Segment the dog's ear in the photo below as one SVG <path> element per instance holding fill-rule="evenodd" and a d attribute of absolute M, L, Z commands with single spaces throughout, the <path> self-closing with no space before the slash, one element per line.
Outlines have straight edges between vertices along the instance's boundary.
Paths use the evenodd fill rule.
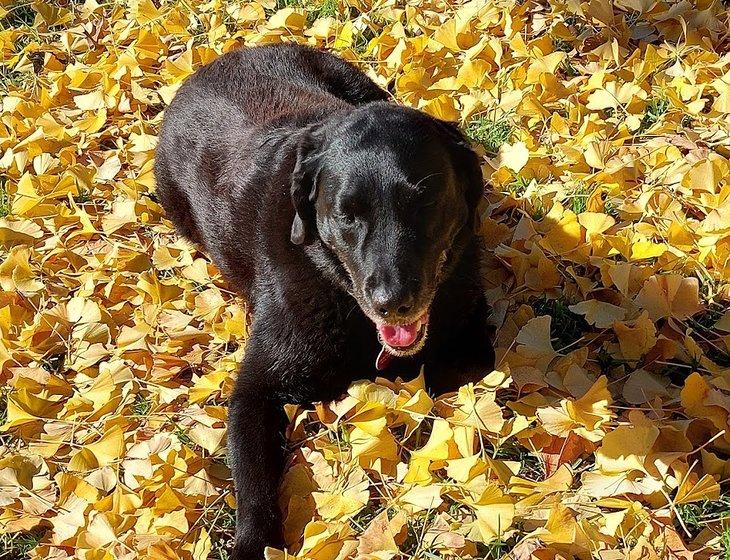
<path fill-rule="evenodd" d="M 478 232 L 480 226 L 478 215 L 478 206 L 484 194 L 484 181 L 479 158 L 458 126 L 452 122 L 444 121 L 439 121 L 443 131 L 450 140 L 455 171 L 464 185 L 464 196 L 469 212 L 467 226 Z"/>
<path fill-rule="evenodd" d="M 319 155 L 320 141 L 311 129 L 304 131 L 298 141 L 296 149 L 296 161 L 291 180 L 291 197 L 295 212 L 291 230 L 291 242 L 297 245 L 312 243 L 316 237 L 316 214 L 315 203 L 317 195 L 317 178 L 319 170 Z"/>

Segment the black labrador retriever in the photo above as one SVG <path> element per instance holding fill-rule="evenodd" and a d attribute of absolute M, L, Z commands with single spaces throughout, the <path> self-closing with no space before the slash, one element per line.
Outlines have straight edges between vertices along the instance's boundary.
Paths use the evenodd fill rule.
<path fill-rule="evenodd" d="M 378 369 L 386 376 L 415 375 L 422 364 L 429 389 L 439 394 L 481 377 L 492 368 L 494 357 L 486 322 L 488 310 L 480 280 L 480 248 L 475 232 L 476 208 L 484 189 L 478 159 L 456 126 L 420 112 L 387 102 L 388 95 L 355 67 L 333 55 L 291 44 L 248 48 L 226 54 L 197 72 L 182 86 L 164 116 L 154 167 L 158 194 L 178 232 L 205 250 L 237 291 L 246 298 L 254 319 L 230 408 L 228 439 L 237 496 L 236 541 L 232 559 L 249 560 L 262 557 L 264 547 L 282 545 L 277 493 L 285 459 L 285 404 L 337 399 L 355 379 L 372 378 Z"/>

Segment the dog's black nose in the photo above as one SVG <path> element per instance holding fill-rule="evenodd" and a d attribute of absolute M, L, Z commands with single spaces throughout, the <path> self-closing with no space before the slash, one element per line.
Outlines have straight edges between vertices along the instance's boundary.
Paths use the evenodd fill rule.
<path fill-rule="evenodd" d="M 406 315 L 411 312 L 414 306 L 414 296 L 410 293 L 400 293 L 396 291 L 391 291 L 384 288 L 376 288 L 373 292 L 371 298 L 372 306 L 382 317 L 395 318 Z"/>

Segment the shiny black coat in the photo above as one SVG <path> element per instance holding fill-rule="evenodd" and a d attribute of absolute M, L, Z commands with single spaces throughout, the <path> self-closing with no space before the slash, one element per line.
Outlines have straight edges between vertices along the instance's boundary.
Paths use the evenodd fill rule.
<path fill-rule="evenodd" d="M 415 356 L 394 359 L 382 374 L 415 376 L 424 363 L 427 383 L 434 393 L 450 390 L 490 372 L 494 357 L 486 328 L 487 307 L 479 278 L 480 250 L 474 231 L 474 214 L 483 189 L 478 162 L 455 126 L 386 102 L 387 94 L 353 66 L 331 55 L 300 46 L 280 45 L 244 49 L 229 53 L 197 72 L 184 84 L 165 113 L 155 164 L 158 195 L 179 233 L 203 248 L 233 286 L 249 303 L 254 319 L 230 408 L 228 438 L 237 497 L 237 533 L 232 559 L 247 560 L 262 558 L 264 545 L 281 546 L 281 524 L 276 497 L 284 463 L 285 404 L 337 399 L 355 379 L 375 377 L 375 361 L 381 347 L 372 321 L 366 314 L 367 300 L 356 298 L 356 279 L 341 264 L 368 258 L 372 269 L 376 254 L 390 256 L 386 282 L 398 282 L 400 270 L 434 270 L 433 256 L 422 243 L 447 243 L 449 260 L 430 290 L 423 289 L 422 300 L 431 298 L 429 334 L 424 348 Z M 327 167 L 322 176 L 360 165 L 356 178 L 386 173 L 394 182 L 349 184 L 347 189 L 368 189 L 368 227 L 387 219 L 385 208 L 398 189 L 412 189 L 414 173 L 433 182 L 440 202 L 408 211 L 408 203 L 387 206 L 399 209 L 396 242 L 375 242 L 366 255 L 348 253 L 348 244 L 328 245 L 321 238 L 338 203 L 322 199 L 337 187 L 317 188 L 316 179 L 305 180 L 305 166 L 314 162 Z M 459 209 L 459 220 L 443 210 L 452 206 Z M 431 223 L 451 224 L 435 232 Z M 425 230 L 426 239 L 414 234 Z M 343 138 L 342 130 L 354 131 Z"/>

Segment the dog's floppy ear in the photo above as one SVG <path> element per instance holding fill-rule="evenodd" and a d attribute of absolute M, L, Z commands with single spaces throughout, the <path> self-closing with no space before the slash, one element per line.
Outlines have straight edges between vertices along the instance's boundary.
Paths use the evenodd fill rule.
<path fill-rule="evenodd" d="M 456 124 L 446 121 L 439 121 L 444 132 L 450 138 L 455 170 L 463 183 L 465 188 L 464 196 L 469 210 L 469 215 L 467 226 L 477 231 L 480 226 L 477 211 L 478 205 L 484 194 L 484 181 L 478 156 L 471 147 L 464 135 Z"/>
<path fill-rule="evenodd" d="M 317 194 L 318 156 L 320 143 L 312 130 L 308 129 L 302 133 L 296 148 L 296 161 L 291 180 L 291 197 L 295 212 L 291 230 L 291 242 L 297 245 L 312 243 L 316 237 L 316 217 L 315 202 Z"/>

